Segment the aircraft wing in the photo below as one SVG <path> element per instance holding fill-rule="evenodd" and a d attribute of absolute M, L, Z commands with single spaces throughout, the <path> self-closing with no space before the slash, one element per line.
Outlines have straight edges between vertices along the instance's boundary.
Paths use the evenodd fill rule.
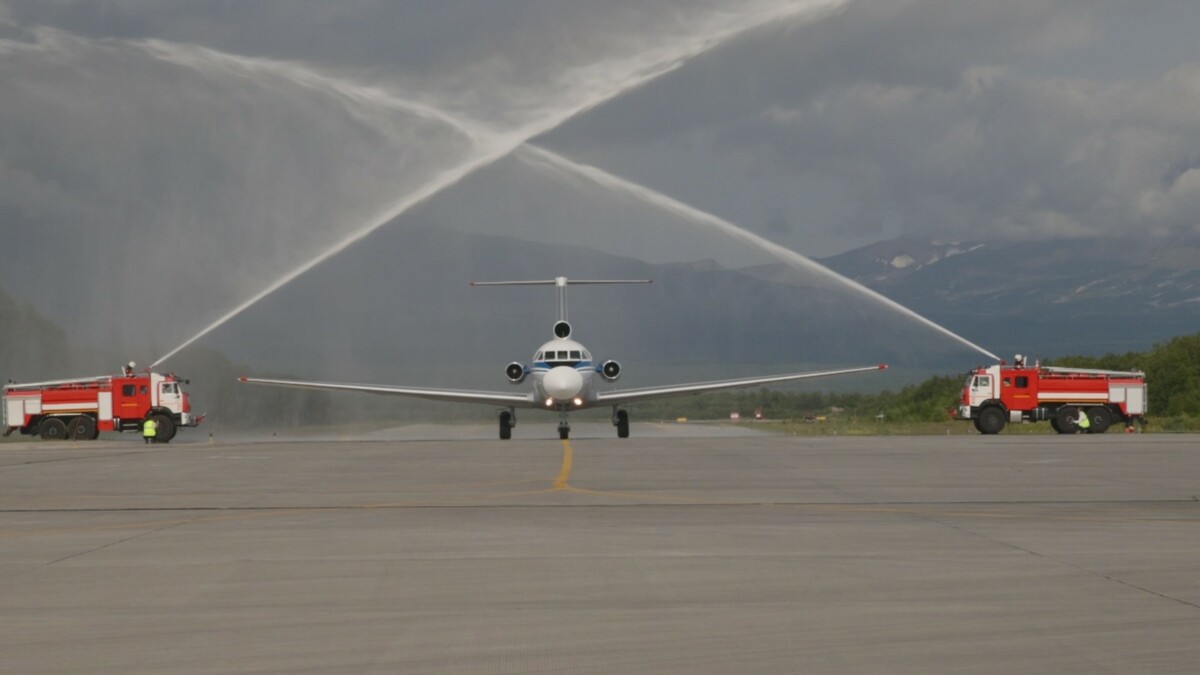
<path fill-rule="evenodd" d="M 531 393 L 524 394 L 425 388 L 375 385 L 315 382 L 239 377 L 240 381 L 246 383 L 295 388 L 332 391 L 350 391 L 419 398 L 444 401 L 469 403 L 492 404 L 510 407 L 538 407 Z"/>
<path fill-rule="evenodd" d="M 829 371 L 766 376 L 646 388 L 601 392 L 597 394 L 595 403 L 617 405 L 652 399 L 686 395 L 718 390 L 740 388 L 798 380 L 884 370 L 888 365 L 882 365 Z"/>

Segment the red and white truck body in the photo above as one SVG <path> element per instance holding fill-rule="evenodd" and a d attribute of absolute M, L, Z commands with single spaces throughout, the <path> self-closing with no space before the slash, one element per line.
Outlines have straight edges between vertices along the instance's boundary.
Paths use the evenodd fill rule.
<path fill-rule="evenodd" d="M 1116 421 L 1130 428 L 1134 421 L 1145 421 L 1147 393 L 1144 373 L 1086 369 L 1027 366 L 1019 356 L 1016 365 L 1001 364 L 978 368 L 968 373 L 957 412 L 958 419 L 972 420 L 979 431 L 986 434 L 997 434 L 1006 424 L 1048 420 L 1058 433 L 1074 433 L 1080 430 L 1079 420 L 1085 413 L 1088 419 L 1087 433 L 1103 433 Z"/>
<path fill-rule="evenodd" d="M 38 435 L 47 440 L 70 438 L 74 440 L 93 440 L 103 431 L 139 431 L 147 419 L 154 419 L 157 425 L 156 442 L 169 442 L 179 427 L 195 427 L 203 419 L 192 414 L 189 398 L 181 386 L 184 382 L 174 375 L 149 372 L 135 373 L 127 368 L 124 374 L 77 379 L 5 385 L 3 413 L 6 436 L 16 430 L 25 435 Z"/>

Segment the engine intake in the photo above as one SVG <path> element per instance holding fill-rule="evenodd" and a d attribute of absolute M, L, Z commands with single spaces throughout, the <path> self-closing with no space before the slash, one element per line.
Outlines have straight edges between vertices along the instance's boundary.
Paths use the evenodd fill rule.
<path fill-rule="evenodd" d="M 571 333 L 571 327 L 569 323 L 565 321 L 559 321 L 554 324 L 553 331 L 554 334 L 557 338 L 564 339 L 569 337 Z"/>
<path fill-rule="evenodd" d="M 519 384 L 524 381 L 527 374 L 526 366 L 518 362 L 512 362 L 505 367 L 505 374 L 509 381 L 514 384 Z"/>
<path fill-rule="evenodd" d="M 615 381 L 619 378 L 621 371 L 621 367 L 619 363 L 613 360 L 607 360 L 600 365 L 598 369 L 603 378 L 607 381 L 611 382 Z"/>

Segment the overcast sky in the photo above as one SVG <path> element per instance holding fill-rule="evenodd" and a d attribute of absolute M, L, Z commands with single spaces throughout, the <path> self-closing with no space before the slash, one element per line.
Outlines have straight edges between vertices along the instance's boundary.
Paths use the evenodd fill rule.
<path fill-rule="evenodd" d="M 6 259 L 0 285 L 72 327 L 101 326 L 102 338 L 118 344 L 130 339 L 120 324 L 102 322 L 136 297 L 144 313 L 172 319 L 159 344 L 181 340 L 293 271 L 416 216 L 462 230 L 593 246 L 651 261 L 712 258 L 733 265 L 754 263 L 761 249 L 715 237 L 665 237 L 685 205 L 814 258 L 903 234 L 960 240 L 1200 234 L 1200 5 L 1193 0 L 898 0 L 504 1 L 304 1 L 0 0 L 0 222 Z M 639 187 L 637 211 L 616 184 Z"/>

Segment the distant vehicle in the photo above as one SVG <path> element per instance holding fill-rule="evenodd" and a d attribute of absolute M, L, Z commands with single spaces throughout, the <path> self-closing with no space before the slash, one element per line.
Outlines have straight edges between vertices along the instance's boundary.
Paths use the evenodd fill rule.
<path fill-rule="evenodd" d="M 506 365 L 505 375 L 512 384 L 520 384 L 532 375 L 532 388 L 528 393 L 501 393 L 375 385 L 310 382 L 242 377 L 241 382 L 267 385 L 324 390 L 352 391 L 504 406 L 499 415 L 499 438 L 508 440 L 516 423 L 515 408 L 554 410 L 559 414 L 558 432 L 561 439 L 567 439 L 570 431 L 569 412 L 599 406 L 612 406 L 612 422 L 620 439 L 629 436 L 629 415 L 622 405 L 651 399 L 686 395 L 715 390 L 741 388 L 797 380 L 881 370 L 888 368 L 884 365 L 828 371 L 766 376 L 625 390 L 598 391 L 596 381 L 616 382 L 623 370 L 617 361 L 609 360 L 597 363 L 582 344 L 571 339 L 572 329 L 567 320 L 566 289 L 568 285 L 642 283 L 652 283 L 648 280 L 569 280 L 563 276 L 551 280 L 527 281 L 471 282 L 473 286 L 526 285 L 552 285 L 556 287 L 558 299 L 558 317 L 553 327 L 554 338 L 537 349 L 529 366 L 516 361 Z"/>
<path fill-rule="evenodd" d="M 6 437 L 17 430 L 23 435 L 38 435 L 45 440 L 95 440 L 101 431 L 140 431 L 146 420 L 153 419 L 157 425 L 156 443 L 169 443 L 180 427 L 196 427 L 204 418 L 192 415 L 189 398 L 180 385 L 187 383 L 172 374 L 160 374 L 147 371 L 134 373 L 134 363 L 124 366 L 122 374 L 19 384 L 5 384 L 3 411 Z"/>
<path fill-rule="evenodd" d="M 1002 364 L 978 368 L 968 373 L 957 412 L 958 419 L 971 421 L 982 434 L 997 434 L 1008 424 L 1047 420 L 1059 434 L 1078 433 L 1081 414 L 1086 414 L 1089 422 L 1087 433 L 1102 434 L 1118 420 L 1130 429 L 1135 421 L 1143 421 L 1146 413 L 1146 385 L 1143 373 L 1073 368 L 1027 366 L 1023 357 L 1018 355 L 1013 366 Z"/>

